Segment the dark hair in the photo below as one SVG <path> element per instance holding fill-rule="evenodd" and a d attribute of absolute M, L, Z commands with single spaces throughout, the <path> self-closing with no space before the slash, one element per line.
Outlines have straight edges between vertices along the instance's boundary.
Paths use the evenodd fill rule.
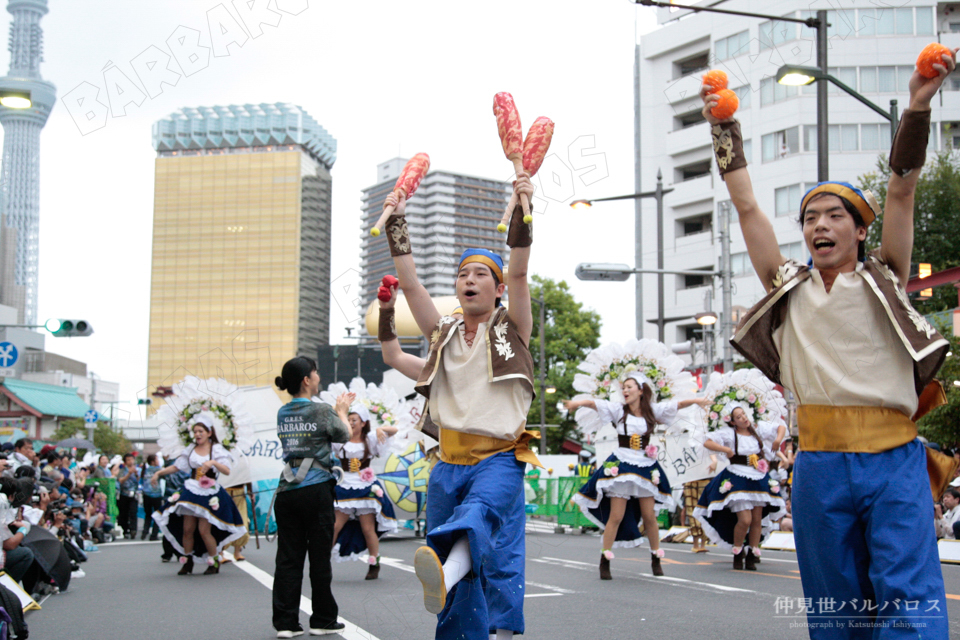
<path fill-rule="evenodd" d="M 960 500 L 960 490 L 951 487 L 944 491 L 944 495 L 949 494 L 955 498 L 955 499 Z"/>
<path fill-rule="evenodd" d="M 370 454 L 369 447 L 367 441 L 367 436 L 370 432 L 371 428 L 369 420 L 365 421 L 361 430 L 361 437 L 364 448 L 364 458 L 369 458 Z M 356 415 L 362 420 L 360 414 L 354 411 L 350 412 L 351 413 Z"/>
<path fill-rule="evenodd" d="M 856 228 L 863 227 L 867 227 L 860 213 L 852 203 L 844 197 L 831 193 L 821 192 L 812 196 L 806 205 L 808 205 L 823 196 L 831 195 L 839 198 L 845 210 L 852 216 Z M 865 241 L 858 242 L 858 261 L 865 261 Z M 805 209 L 799 214 L 798 222 L 801 228 L 803 228 Z"/>
<path fill-rule="evenodd" d="M 632 378 L 627 379 L 632 380 L 640 387 L 642 392 L 640 402 L 640 416 L 646 421 L 649 435 L 653 435 L 654 427 L 658 424 L 653 411 L 652 406 L 653 391 L 649 384 L 645 383 L 641 385 L 638 381 Z M 624 422 L 626 416 L 629 412 L 627 405 L 624 405 Z"/>
<path fill-rule="evenodd" d="M 33 440 L 29 438 L 22 438 L 17 440 L 14 444 L 14 449 L 18 450 L 28 445 L 32 445 Z"/>
<path fill-rule="evenodd" d="M 301 392 L 302 382 L 304 378 L 309 376 L 318 369 L 316 363 L 313 359 L 303 356 L 298 356 L 289 360 L 283 365 L 281 375 L 276 377 L 275 382 L 276 386 L 281 390 L 287 391 L 291 395 L 296 395 Z"/>
<path fill-rule="evenodd" d="M 133 457 L 134 459 L 136 458 L 136 454 L 132 452 L 128 453 L 123 454 L 123 458 L 124 462 L 128 457 Z"/>

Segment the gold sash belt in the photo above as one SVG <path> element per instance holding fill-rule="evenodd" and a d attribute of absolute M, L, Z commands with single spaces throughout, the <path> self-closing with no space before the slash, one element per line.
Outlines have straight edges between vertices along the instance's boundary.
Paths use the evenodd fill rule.
<path fill-rule="evenodd" d="M 521 461 L 538 467 L 542 467 L 536 455 L 529 448 L 530 440 L 541 437 L 538 432 L 524 431 L 516 440 L 506 440 L 447 429 L 440 427 L 440 459 L 449 464 L 474 465 L 487 458 L 498 453 L 509 451 L 514 451 L 517 459 Z"/>
<path fill-rule="evenodd" d="M 856 453 L 878 453 L 896 448 L 914 440 L 917 436 L 917 425 L 902 412 L 889 408 L 862 406 L 803 405 L 798 408 L 798 422 L 801 451 L 818 451 Z M 952 479 L 958 463 L 951 457 L 926 447 L 927 467 L 933 499 L 937 501 Z"/>

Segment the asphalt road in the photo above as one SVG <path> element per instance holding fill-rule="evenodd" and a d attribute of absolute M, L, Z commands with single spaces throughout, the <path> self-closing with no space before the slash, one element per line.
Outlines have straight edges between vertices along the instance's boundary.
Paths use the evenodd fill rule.
<path fill-rule="evenodd" d="M 787 552 L 765 552 L 758 572 L 733 572 L 729 555 L 715 549 L 707 554 L 691 554 L 689 544 L 665 544 L 664 578 L 651 576 L 648 549 L 618 550 L 613 565 L 614 581 L 600 582 L 598 572 L 600 540 L 594 535 L 555 534 L 547 524 L 534 523 L 527 526 L 526 638 L 559 640 L 711 637 L 741 640 L 745 637 L 807 638 L 804 616 L 776 611 L 778 598 L 800 599 L 802 593 L 795 555 Z M 163 640 L 175 639 L 250 640 L 272 638 L 270 589 L 276 544 L 262 541 L 258 551 L 252 543 L 245 552 L 247 562 L 225 565 L 218 576 L 201 576 L 202 565 L 189 577 L 176 576 L 180 565 L 160 563 L 160 543 L 120 542 L 105 545 L 83 566 L 87 576 L 72 582 L 69 592 L 50 597 L 42 603 L 42 610 L 27 614 L 31 638 L 100 637 Z M 433 637 L 436 617 L 423 610 L 421 589 L 412 569 L 412 558 L 421 541 L 407 530 L 382 542 L 383 567 L 378 581 L 365 581 L 366 566 L 360 562 L 334 563 L 334 590 L 347 631 L 341 636 L 346 640 L 421 640 Z M 947 591 L 952 637 L 960 637 L 960 566 L 942 565 Z M 309 598 L 309 580 L 305 580 L 303 594 Z M 308 614 L 301 611 L 301 623 L 307 626 Z"/>

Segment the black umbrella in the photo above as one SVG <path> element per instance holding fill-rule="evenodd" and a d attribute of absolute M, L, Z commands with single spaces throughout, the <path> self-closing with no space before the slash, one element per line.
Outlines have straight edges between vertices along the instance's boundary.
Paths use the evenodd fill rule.
<path fill-rule="evenodd" d="M 60 448 L 67 449 L 76 448 L 90 450 L 96 449 L 95 445 L 88 440 L 81 438 L 70 438 L 61 441 L 56 444 L 56 448 Z"/>
<path fill-rule="evenodd" d="M 48 531 L 38 526 L 33 526 L 25 537 L 22 544 L 34 552 L 35 559 L 44 572 L 51 577 L 57 587 L 62 591 L 66 591 L 70 583 L 72 568 L 69 556 L 58 538 Z"/>

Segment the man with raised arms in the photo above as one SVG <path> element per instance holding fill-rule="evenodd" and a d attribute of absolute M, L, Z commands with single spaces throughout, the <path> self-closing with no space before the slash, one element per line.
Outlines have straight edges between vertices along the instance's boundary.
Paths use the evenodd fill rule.
<path fill-rule="evenodd" d="M 417 277 L 404 215 L 405 201 L 391 193 L 384 205 L 397 207 L 385 226 L 401 289 L 423 335 L 430 337 L 430 350 L 425 360 L 401 352 L 397 343 L 392 304 L 381 310 L 379 335 L 387 364 L 417 381 L 417 390 L 427 398 L 424 419 L 436 424 L 441 458 L 431 472 L 427 504 L 427 545 L 418 549 L 415 559 L 416 572 L 423 585 L 426 610 L 438 614 L 437 639 L 505 639 L 524 631 L 524 525 L 523 472 L 526 463 L 540 464 L 527 445 L 533 434 L 525 430 L 526 416 L 533 398 L 533 360 L 527 348 L 533 327 L 527 275 L 533 223 L 524 223 L 519 206 L 514 213 L 506 242 L 512 251 L 508 273 L 499 255 L 483 249 L 466 249 L 459 260 L 455 291 L 463 311 L 463 320 L 441 315 Z M 533 187 L 525 173 L 513 185 L 517 195 L 533 196 Z M 499 304 L 506 289 L 510 292 L 509 311 Z"/>
<path fill-rule="evenodd" d="M 844 182 L 821 182 L 802 198 L 799 221 L 813 265 L 809 268 L 783 257 L 771 222 L 758 205 L 746 167 L 738 121 L 731 119 L 720 121 L 709 112 L 718 99 L 703 92 L 704 115 L 710 124 L 719 168 L 737 212 L 751 262 L 768 293 L 742 320 L 731 343 L 770 378 L 793 391 L 797 398 L 800 445 L 793 481 L 796 547 L 804 594 L 810 603 L 810 638 L 947 638 L 949 633 L 943 580 L 930 516 L 933 511 L 931 489 L 938 491 L 951 474 L 948 462 L 928 479 L 928 452 L 918 439 L 914 420 L 936 403 L 938 383 L 933 379 L 950 346 L 909 303 L 903 290 L 909 277 L 913 241 L 914 193 L 925 157 L 930 124 L 930 102 L 955 66 L 955 55 L 944 55 L 936 77 L 927 79 L 915 71 L 909 83 L 910 97 L 890 153 L 891 176 L 887 188 L 881 248 L 866 255 L 864 249 L 867 227 L 881 213 L 874 197 Z"/>

